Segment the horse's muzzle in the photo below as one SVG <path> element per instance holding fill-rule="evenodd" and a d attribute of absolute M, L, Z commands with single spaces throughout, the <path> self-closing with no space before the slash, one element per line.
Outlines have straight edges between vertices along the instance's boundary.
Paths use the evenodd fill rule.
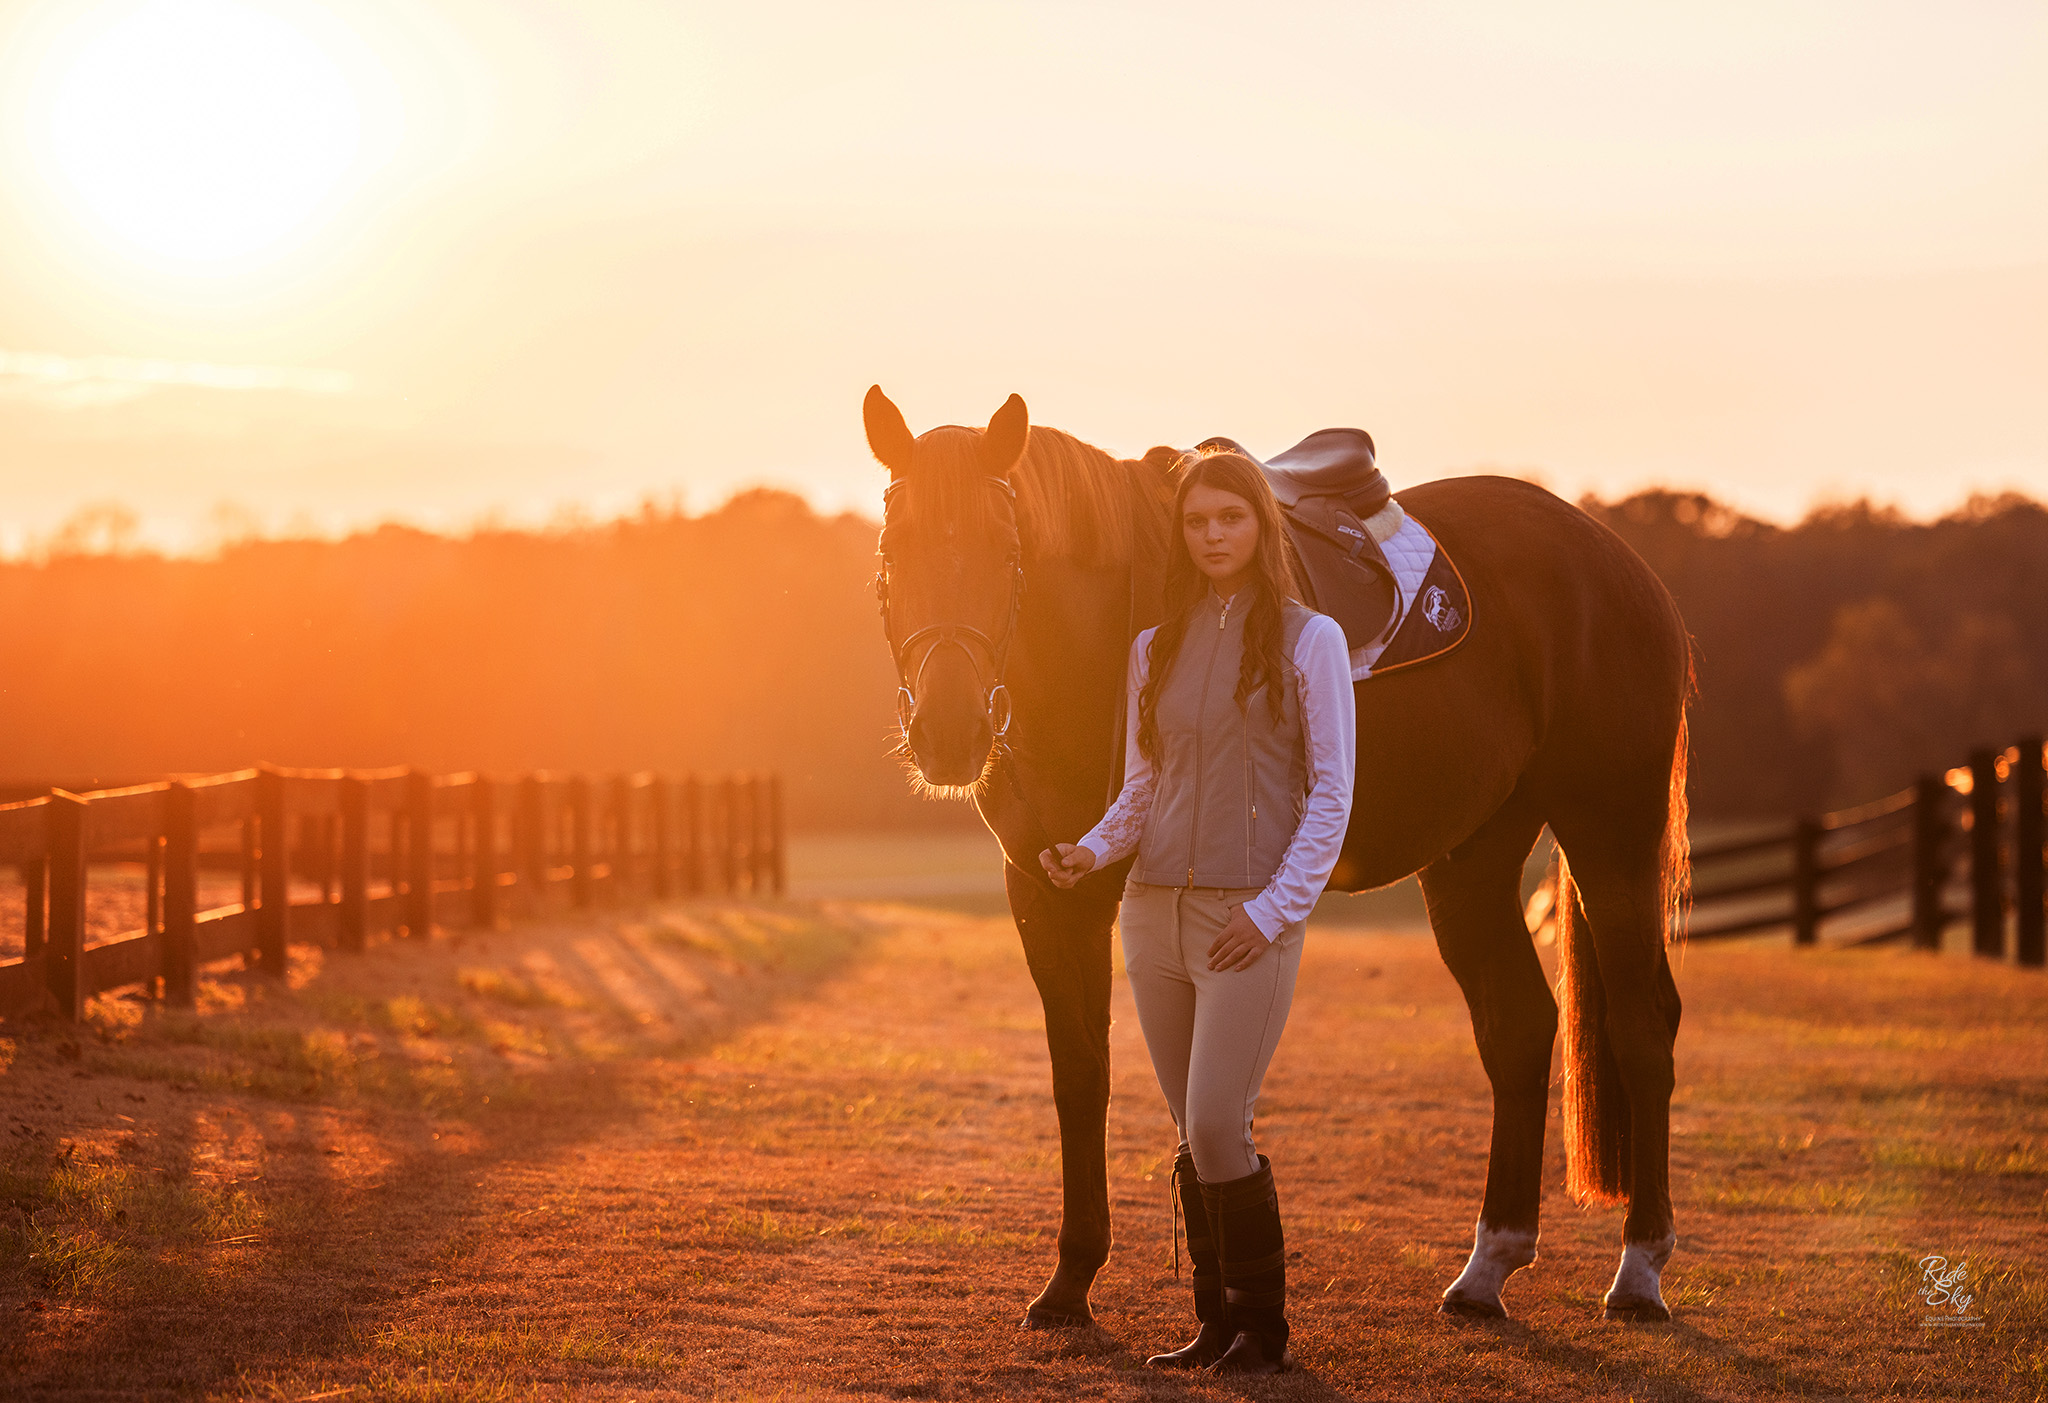
<path fill-rule="evenodd" d="M 955 715 L 942 719 L 934 713 L 940 709 L 920 706 L 903 732 L 912 757 L 923 780 L 936 787 L 966 787 L 980 779 L 997 736 L 986 714 L 977 715 L 955 707 Z"/>

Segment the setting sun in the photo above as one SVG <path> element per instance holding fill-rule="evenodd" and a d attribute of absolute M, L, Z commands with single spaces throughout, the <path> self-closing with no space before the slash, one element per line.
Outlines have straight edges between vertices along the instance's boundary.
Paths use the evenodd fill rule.
<path fill-rule="evenodd" d="M 104 8 L 82 21 L 87 31 L 51 88 L 44 116 L 46 151 L 59 183 L 107 239 L 153 260 L 188 267 L 218 267 L 276 250 L 328 211 L 359 157 L 363 123 L 359 104 L 343 69 L 312 35 L 277 12 L 229 0 L 148 0 L 140 5 Z"/>

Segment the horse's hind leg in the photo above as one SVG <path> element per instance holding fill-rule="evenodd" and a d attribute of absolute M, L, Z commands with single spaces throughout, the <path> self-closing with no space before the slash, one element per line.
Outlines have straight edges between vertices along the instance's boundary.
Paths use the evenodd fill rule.
<path fill-rule="evenodd" d="M 1645 792 L 1635 804 L 1620 795 L 1576 814 L 1554 816 L 1553 827 L 1565 852 L 1590 929 L 1604 1014 L 1598 1031 L 1611 1054 L 1627 1109 L 1623 1160 L 1629 1206 L 1623 1227 L 1623 1257 L 1604 1302 L 1608 1318 L 1659 1321 L 1670 1319 L 1660 1288 L 1661 1272 L 1677 1243 L 1669 1186 L 1670 1103 L 1675 1083 L 1674 1045 L 1682 1007 L 1665 951 L 1666 899 L 1663 858 L 1666 795 Z"/>
<path fill-rule="evenodd" d="M 1501 1289 L 1510 1273 L 1536 1260 L 1543 1150 L 1551 1058 L 1557 1027 L 1557 1009 L 1525 924 L 1519 886 L 1524 864 L 1543 822 L 1520 797 L 1512 799 L 1468 840 L 1421 872 L 1431 923 L 1441 954 L 1467 999 L 1481 1061 L 1493 1089 L 1494 1109 L 1486 1188 L 1469 1263 L 1444 1294 L 1441 1310 L 1450 1315 L 1504 1318 Z"/>
<path fill-rule="evenodd" d="M 1084 1325 L 1092 1320 L 1088 1297 L 1093 1280 L 1107 1258 L 1111 1241 L 1106 1172 L 1106 1120 L 1109 1097 L 1110 935 L 1121 885 L 1104 881 L 1061 892 L 1036 875 L 1005 864 L 1006 888 L 1029 968 L 1042 1000 L 1060 1133 L 1063 1193 L 1058 1266 L 1052 1278 L 1027 1310 L 1024 1324 L 1036 1328 Z"/>

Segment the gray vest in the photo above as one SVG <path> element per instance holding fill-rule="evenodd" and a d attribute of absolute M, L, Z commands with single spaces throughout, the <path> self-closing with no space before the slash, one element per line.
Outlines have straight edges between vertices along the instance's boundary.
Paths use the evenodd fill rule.
<path fill-rule="evenodd" d="M 1157 699 L 1155 718 L 1161 754 L 1154 795 L 1131 880 L 1142 884 L 1174 887 L 1263 888 L 1278 870 L 1301 819 L 1307 783 L 1307 763 L 1301 723 L 1298 678 L 1293 659 L 1297 639 L 1313 612 L 1290 601 L 1283 607 L 1283 677 L 1261 685 L 1241 713 L 1235 701 L 1244 637 L 1242 610 L 1225 609 L 1212 591 L 1197 604 L 1180 649 Z M 1275 682 L 1282 687 L 1282 717 L 1275 724 L 1265 688 Z"/>

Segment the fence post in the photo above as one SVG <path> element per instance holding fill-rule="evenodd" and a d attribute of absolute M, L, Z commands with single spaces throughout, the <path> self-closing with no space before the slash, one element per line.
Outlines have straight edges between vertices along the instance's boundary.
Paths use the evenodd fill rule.
<path fill-rule="evenodd" d="M 1972 780 L 1970 807 L 1972 818 L 1971 853 L 1973 953 L 1998 959 L 2004 952 L 2004 896 L 2000 854 L 2001 843 L 1997 757 L 1994 752 L 1982 749 L 1970 752 L 1969 764 Z"/>
<path fill-rule="evenodd" d="M 479 773 L 471 785 L 471 816 L 474 838 L 472 881 L 472 923 L 487 930 L 495 927 L 497 916 L 498 868 L 494 784 Z"/>
<path fill-rule="evenodd" d="M 89 801 L 62 790 L 52 790 L 47 818 L 48 826 L 49 905 L 45 971 L 47 988 L 61 1016 L 73 1022 L 81 1020 L 87 991 L 85 970 L 86 818 Z"/>
<path fill-rule="evenodd" d="M 612 820 L 610 827 L 610 883 L 613 902 L 625 901 L 633 876 L 633 855 L 632 786 L 630 776 L 622 774 L 614 777 L 610 785 Z"/>
<path fill-rule="evenodd" d="M 590 785 L 588 777 L 580 774 L 568 780 L 571 817 L 572 901 L 577 908 L 587 907 L 591 901 L 592 821 Z"/>
<path fill-rule="evenodd" d="M 244 911 L 252 911 L 256 909 L 259 884 L 258 875 L 257 817 L 252 814 L 244 817 L 241 824 L 241 903 Z"/>
<path fill-rule="evenodd" d="M 779 897 L 787 894 L 787 869 L 786 828 L 784 815 L 782 781 L 780 773 L 770 774 L 768 782 L 770 851 L 770 876 L 773 893 Z"/>
<path fill-rule="evenodd" d="M 385 828 L 386 848 L 381 866 L 388 883 L 388 894 L 400 912 L 390 921 L 390 932 L 395 937 L 404 925 L 403 898 L 406 876 L 406 811 L 402 801 L 387 812 Z M 377 859 L 372 855 L 372 875 L 378 871 Z"/>
<path fill-rule="evenodd" d="M 191 1007 L 196 999 L 197 829 L 195 796 L 187 784 L 173 781 L 165 795 L 165 828 L 161 950 L 166 1002 L 176 1006 Z"/>
<path fill-rule="evenodd" d="M 548 868 L 542 783 L 538 775 L 527 775 L 519 781 L 514 828 L 514 864 L 518 874 L 518 883 L 525 896 L 524 908 L 530 915 L 541 911 L 548 883 Z"/>
<path fill-rule="evenodd" d="M 740 858 L 743 879 L 750 894 L 765 895 L 766 885 L 761 850 L 762 812 L 765 807 L 766 788 L 764 778 L 758 774 L 750 774 L 742 778 L 742 834 L 745 846 Z"/>
<path fill-rule="evenodd" d="M 764 773 L 756 773 L 748 779 L 750 813 L 748 867 L 750 889 L 756 896 L 765 895 L 772 889 L 773 875 L 772 822 L 769 776 Z"/>
<path fill-rule="evenodd" d="M 770 825 L 768 777 L 758 772 L 747 777 L 749 820 L 747 866 L 750 891 L 757 896 L 767 894 L 772 884 L 772 852 L 769 840 Z"/>
<path fill-rule="evenodd" d="M 473 774 L 471 779 L 460 787 L 454 800 L 457 811 L 451 815 L 454 841 L 453 851 L 445 855 L 452 859 L 447 870 L 449 876 L 464 889 L 474 869 L 475 845 L 469 810 L 473 797 L 472 791 L 478 780 Z M 442 868 L 437 857 L 436 868 L 437 880 L 442 876 Z"/>
<path fill-rule="evenodd" d="M 1947 787 L 1939 777 L 1921 775 L 1916 781 L 1912 842 L 1912 938 L 1915 949 L 1939 952 L 1946 921 L 1943 905 L 1948 871 L 1948 825 L 1944 815 Z"/>
<path fill-rule="evenodd" d="M 2042 735 L 2033 735 L 2020 739 L 2015 770 L 2015 895 L 2018 908 L 2017 933 L 2017 961 L 2023 966 L 2041 968 L 2048 959 L 2048 941 L 2044 941 L 2044 863 L 2044 840 L 2044 764 L 2048 764 Z"/>
<path fill-rule="evenodd" d="M 259 828 L 257 943 L 260 970 L 270 977 L 281 979 L 285 976 L 289 928 L 290 845 L 284 775 L 267 767 L 256 776 Z"/>
<path fill-rule="evenodd" d="M 650 855 L 652 891 L 656 899 L 667 899 L 673 894 L 671 857 L 674 837 L 671 810 L 671 783 L 657 773 L 651 778 L 649 789 L 651 843 L 652 851 Z"/>
<path fill-rule="evenodd" d="M 145 931 L 153 935 L 161 935 L 163 914 L 162 887 L 164 868 L 164 836 L 160 833 L 149 836 L 145 841 Z"/>
<path fill-rule="evenodd" d="M 325 899 L 324 863 L 319 848 L 321 826 L 320 817 L 316 815 L 301 815 L 296 824 L 297 842 L 287 855 L 287 875 L 322 884 Z"/>
<path fill-rule="evenodd" d="M 337 946 L 341 951 L 359 953 L 366 949 L 368 932 L 369 826 L 369 783 L 351 774 L 340 781 L 341 839 L 340 902 L 338 916 Z"/>
<path fill-rule="evenodd" d="M 729 774 L 720 782 L 722 882 L 727 895 L 738 895 L 741 889 L 741 847 L 745 827 L 741 815 L 741 787 L 737 777 Z"/>
<path fill-rule="evenodd" d="M 1794 946 L 1811 946 L 1817 942 L 1819 923 L 1819 842 L 1822 830 L 1818 820 L 1801 818 L 1794 825 Z"/>
<path fill-rule="evenodd" d="M 19 869 L 25 892 L 24 959 L 32 964 L 44 960 L 46 946 L 47 916 L 46 907 L 48 860 L 47 855 L 22 863 Z"/>
<path fill-rule="evenodd" d="M 408 939 L 429 939 L 432 933 L 434 905 L 433 831 L 434 827 L 432 774 L 424 770 L 412 769 L 406 775 L 407 850 L 406 855 L 407 885 L 405 909 Z"/>
<path fill-rule="evenodd" d="M 682 809 L 680 867 L 682 892 L 687 896 L 701 895 L 705 887 L 704 849 L 704 799 L 703 788 L 697 776 L 693 774 L 685 777 L 681 787 Z"/>

